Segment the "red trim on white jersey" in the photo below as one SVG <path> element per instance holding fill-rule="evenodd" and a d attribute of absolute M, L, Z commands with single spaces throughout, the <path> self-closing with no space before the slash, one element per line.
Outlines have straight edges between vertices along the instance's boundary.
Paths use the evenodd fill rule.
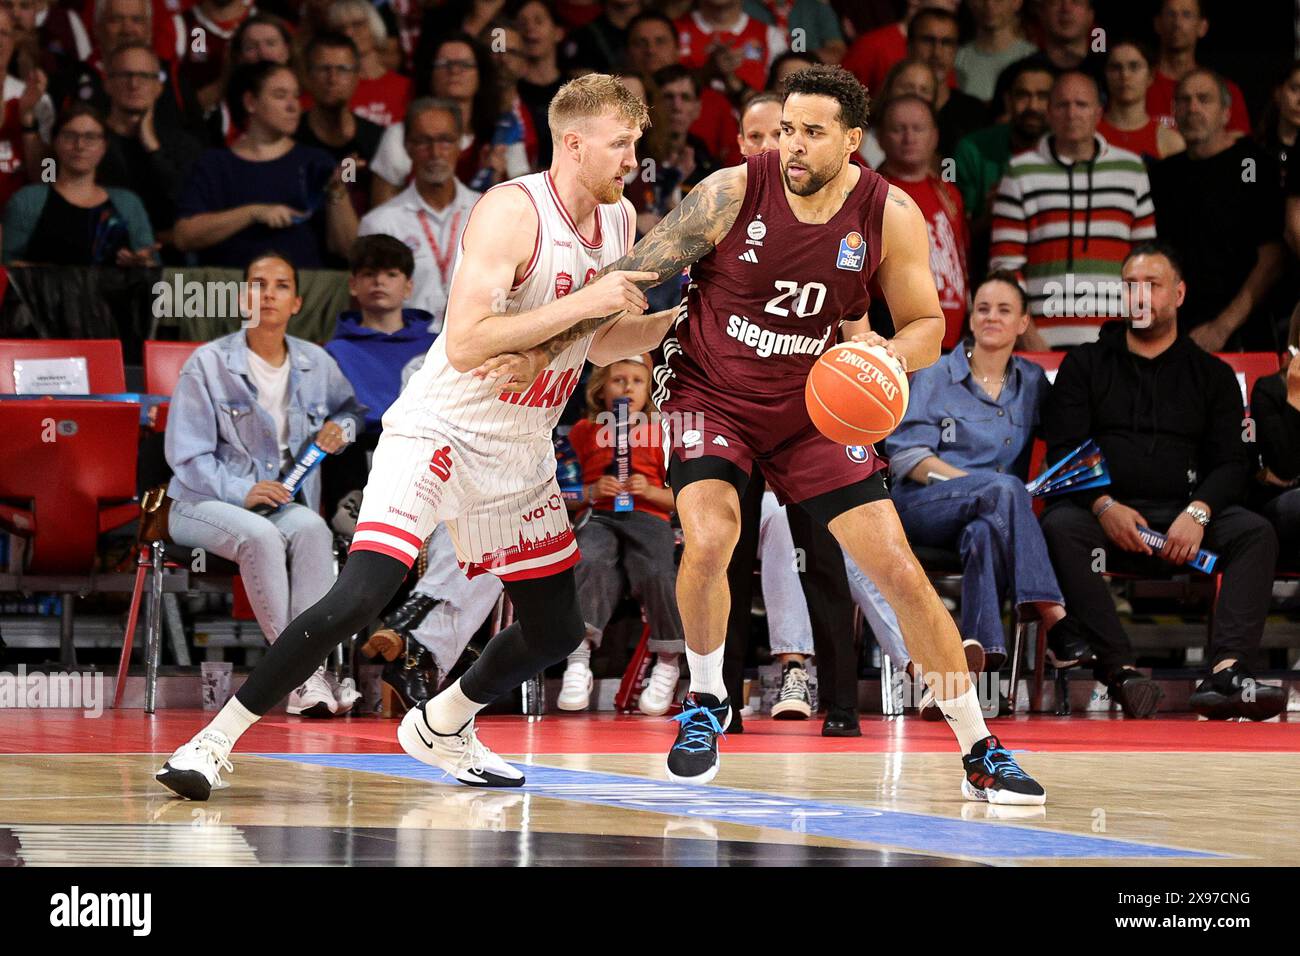
<path fill-rule="evenodd" d="M 413 566 L 415 558 L 403 551 L 377 541 L 361 540 L 354 540 L 349 549 L 349 553 L 363 551 L 373 552 L 383 554 L 402 562 L 408 569 Z"/>
<path fill-rule="evenodd" d="M 566 223 L 580 243 L 588 249 L 597 250 L 601 249 L 603 243 L 600 208 L 596 207 L 594 240 L 590 242 L 582 236 L 574 220 L 559 197 L 558 191 L 548 170 L 545 173 L 545 181 L 551 196 Z"/>
<path fill-rule="evenodd" d="M 385 523 L 371 521 L 358 524 L 349 551 L 364 550 L 375 551 L 400 560 L 410 567 L 418 555 L 422 542 L 416 535 L 405 529 Z"/>
<path fill-rule="evenodd" d="M 520 287 L 529 277 L 532 273 L 540 256 L 542 227 L 540 211 L 528 188 L 517 182 L 512 181 L 491 186 L 484 194 L 498 188 L 513 186 L 520 188 L 533 206 L 538 220 L 532 255 L 528 261 L 524 275 L 512 285 L 512 291 Z M 465 230 L 461 231 L 460 242 L 461 253 L 465 251 L 464 238 L 468 230 L 469 222 L 467 221 Z M 471 208 L 471 219 L 473 212 Z"/>
<path fill-rule="evenodd" d="M 539 547 L 529 547 L 511 554 L 501 552 L 481 562 L 457 562 L 469 579 L 485 573 L 494 573 L 503 580 L 522 580 L 555 574 L 577 563 L 581 556 L 572 530 L 567 530 L 550 543 Z"/>
<path fill-rule="evenodd" d="M 625 241 L 624 256 L 630 251 L 634 237 L 631 227 L 630 218 L 628 214 L 626 205 L 620 198 L 619 205 L 619 209 L 623 216 L 624 226 L 623 233 Z"/>

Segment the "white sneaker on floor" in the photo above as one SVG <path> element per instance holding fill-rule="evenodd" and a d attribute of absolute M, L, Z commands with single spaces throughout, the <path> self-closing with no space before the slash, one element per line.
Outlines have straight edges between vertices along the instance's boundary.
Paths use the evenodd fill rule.
<path fill-rule="evenodd" d="M 521 786 L 524 782 L 524 775 L 487 748 L 478 740 L 473 719 L 469 721 L 455 734 L 440 734 L 432 730 L 425 717 L 426 701 L 408 711 L 399 724 L 397 738 L 404 751 L 418 761 L 443 770 L 460 782 L 471 786 L 488 787 L 508 787 Z"/>
<path fill-rule="evenodd" d="M 363 695 L 359 691 L 353 678 L 348 677 L 334 684 L 334 696 L 337 703 L 336 714 L 341 716 L 349 713 L 358 702 L 362 699 Z"/>
<path fill-rule="evenodd" d="M 325 669 L 322 664 L 304 683 L 290 694 L 287 711 L 291 715 L 313 718 L 330 718 L 338 712 L 338 702 L 325 677 Z"/>
<path fill-rule="evenodd" d="M 680 666 L 675 663 L 662 663 L 657 661 L 651 671 L 647 685 L 641 692 L 638 703 L 639 710 L 649 716 L 661 716 L 667 712 L 674 700 L 680 676 Z"/>
<path fill-rule="evenodd" d="M 234 771 L 227 757 L 234 744 L 225 733 L 208 728 L 178 749 L 155 775 L 155 779 L 174 793 L 186 799 L 200 801 L 207 800 L 213 790 L 225 789 L 229 786 L 220 777 L 221 770 Z"/>
<path fill-rule="evenodd" d="M 588 708 L 594 684 L 594 678 L 588 663 L 581 661 L 569 661 L 564 673 L 560 692 L 557 702 L 559 709 L 566 711 L 582 711 Z"/>

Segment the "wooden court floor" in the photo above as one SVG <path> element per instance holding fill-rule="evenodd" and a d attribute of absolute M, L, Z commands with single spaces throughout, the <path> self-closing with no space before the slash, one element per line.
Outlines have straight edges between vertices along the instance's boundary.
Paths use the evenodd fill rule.
<path fill-rule="evenodd" d="M 744 734 L 724 739 L 722 770 L 709 787 L 675 786 L 663 774 L 663 755 L 674 727 L 661 719 L 588 715 L 483 718 L 479 733 L 487 744 L 525 769 L 528 784 L 517 791 L 481 791 L 459 786 L 402 754 L 393 739 L 394 722 L 368 718 L 322 722 L 272 715 L 243 737 L 228 788 L 203 804 L 175 800 L 152 780 L 153 769 L 206 720 L 197 711 L 109 712 L 94 720 L 74 711 L 0 710 L 0 865 L 557 865 L 1129 865 L 1133 866 L 1300 865 L 1300 722 L 1225 724 L 1190 719 L 1014 718 L 991 725 L 1050 794 L 1046 808 L 995 808 L 961 800 L 959 763 L 945 725 L 864 717 L 862 739 L 821 739 L 819 722 L 746 721 Z"/>

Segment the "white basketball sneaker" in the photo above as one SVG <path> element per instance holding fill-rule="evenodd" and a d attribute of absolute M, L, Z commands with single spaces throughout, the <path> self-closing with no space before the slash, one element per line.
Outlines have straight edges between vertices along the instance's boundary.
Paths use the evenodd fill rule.
<path fill-rule="evenodd" d="M 177 795 L 189 800 L 206 801 L 213 790 L 225 789 L 229 786 L 220 776 L 221 770 L 234 771 L 227 757 L 234 744 L 225 733 L 209 728 L 178 749 L 155 775 L 155 779 Z"/>
<path fill-rule="evenodd" d="M 336 677 L 332 671 L 326 670 L 325 677 L 336 703 L 335 716 L 342 716 L 348 714 L 363 696 L 357 688 L 353 678 L 347 677 L 340 681 Z"/>
<path fill-rule="evenodd" d="M 673 702 L 680 677 L 680 666 L 676 663 L 656 662 L 651 671 L 647 686 L 642 690 L 638 702 L 638 707 L 641 712 L 650 716 L 660 716 L 666 713 Z"/>
<path fill-rule="evenodd" d="M 564 673 L 560 692 L 557 701 L 558 708 L 565 711 L 582 711 L 588 708 L 594 684 L 594 678 L 589 665 L 585 660 L 576 660 L 570 659 Z"/>
<path fill-rule="evenodd" d="M 314 718 L 330 718 L 338 712 L 338 702 L 325 677 L 325 669 L 322 664 L 304 683 L 290 694 L 287 710 L 288 714 Z"/>
<path fill-rule="evenodd" d="M 472 718 L 457 733 L 439 734 L 430 727 L 425 716 L 426 701 L 408 711 L 399 725 L 397 735 L 398 741 L 407 754 L 421 762 L 441 769 L 461 783 L 478 787 L 515 787 L 524 784 L 524 775 L 487 748 L 478 740 Z"/>

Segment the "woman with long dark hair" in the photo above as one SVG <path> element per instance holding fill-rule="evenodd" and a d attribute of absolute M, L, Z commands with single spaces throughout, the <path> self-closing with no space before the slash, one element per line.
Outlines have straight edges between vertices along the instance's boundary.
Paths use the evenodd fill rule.
<path fill-rule="evenodd" d="M 294 141 L 301 114 L 299 84 L 292 68 L 267 61 L 238 68 L 232 75 L 226 102 L 236 126 L 245 130 L 231 146 L 207 150 L 196 162 L 179 200 L 173 241 L 180 250 L 200 252 L 203 264 L 239 266 L 272 247 L 281 249 L 304 268 L 320 268 L 331 254 L 342 258 L 357 234 L 358 220 L 342 181 L 341 169 L 327 152 Z"/>
<path fill-rule="evenodd" d="M 3 258 L 5 263 L 23 262 L 49 264 L 110 266 L 140 266 L 154 264 L 157 247 L 151 225 L 140 198 L 130 190 L 99 186 L 95 175 L 107 149 L 107 130 L 103 117 L 90 105 L 78 104 L 63 113 L 54 126 L 53 146 L 58 175 L 54 182 L 27 185 L 16 192 L 6 204 L 3 227 Z"/>
<path fill-rule="evenodd" d="M 1132 40 L 1123 40 L 1111 45 L 1105 64 L 1105 78 L 1108 97 L 1106 110 L 1097 131 L 1111 144 L 1153 160 L 1162 159 L 1186 148 L 1183 139 L 1177 131 L 1162 124 L 1146 111 L 1146 97 L 1154 79 L 1152 54 L 1142 43 Z"/>
<path fill-rule="evenodd" d="M 486 48 L 467 33 L 453 33 L 446 36 L 435 48 L 429 69 L 417 76 L 417 95 L 453 100 L 460 106 L 463 128 L 460 157 L 456 169 L 456 178 L 473 189 L 481 191 L 493 185 L 530 172 L 518 119 L 513 114 L 502 112 L 500 91 L 496 68 Z M 388 127 L 371 167 L 375 177 L 372 206 L 386 201 L 406 186 L 412 164 L 404 148 L 405 130 L 401 123 Z"/>

